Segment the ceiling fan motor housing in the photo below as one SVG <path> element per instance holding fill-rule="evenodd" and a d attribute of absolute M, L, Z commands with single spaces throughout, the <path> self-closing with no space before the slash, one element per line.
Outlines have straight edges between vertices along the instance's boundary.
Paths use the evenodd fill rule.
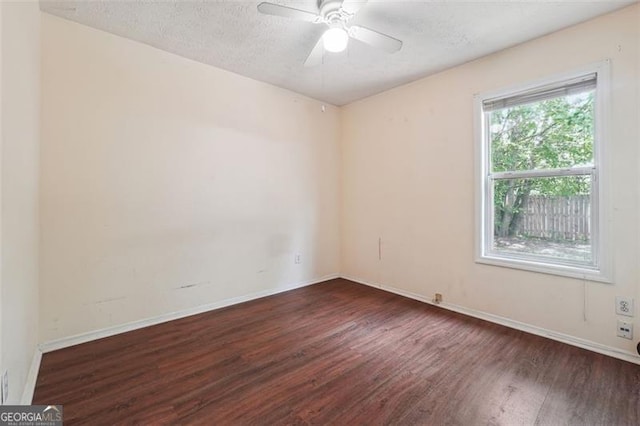
<path fill-rule="evenodd" d="M 319 0 L 318 3 L 320 14 L 323 18 L 325 22 L 331 26 L 336 26 L 340 25 L 343 26 L 352 15 L 342 9 L 343 0 Z"/>

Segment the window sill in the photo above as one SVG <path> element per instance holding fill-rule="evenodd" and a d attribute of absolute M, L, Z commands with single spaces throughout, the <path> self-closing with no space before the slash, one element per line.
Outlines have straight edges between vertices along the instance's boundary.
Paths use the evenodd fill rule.
<path fill-rule="evenodd" d="M 496 256 L 485 255 L 477 258 L 476 263 L 522 270 L 585 280 L 605 283 L 609 284 L 613 283 L 611 277 L 599 270 L 569 266 L 565 265 L 545 264 L 537 262 Z"/>

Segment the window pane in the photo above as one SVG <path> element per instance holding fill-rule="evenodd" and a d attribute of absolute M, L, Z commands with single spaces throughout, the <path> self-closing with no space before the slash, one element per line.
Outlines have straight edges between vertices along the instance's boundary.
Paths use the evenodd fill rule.
<path fill-rule="evenodd" d="M 594 119 L 594 91 L 560 97 L 523 105 L 496 110 L 487 113 L 488 117 L 491 157 L 491 172 L 498 172 L 563 168 L 593 165 Z"/>
<path fill-rule="evenodd" d="M 544 178 L 512 179 L 495 180 L 493 185 L 494 205 L 494 235 L 492 251 L 496 253 L 529 257 L 534 256 L 555 259 L 560 263 L 587 265 L 593 264 L 591 225 L 591 175 Z"/>

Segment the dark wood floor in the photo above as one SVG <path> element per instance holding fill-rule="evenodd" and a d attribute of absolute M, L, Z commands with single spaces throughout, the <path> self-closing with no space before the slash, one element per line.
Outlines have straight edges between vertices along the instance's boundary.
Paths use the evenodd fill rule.
<path fill-rule="evenodd" d="M 351 425 L 360 424 L 561 425 L 640 425 L 640 366 L 458 314 L 343 280 L 332 281 L 45 354 L 42 361 L 33 404 L 64 404 L 65 424 L 314 424 Z"/>

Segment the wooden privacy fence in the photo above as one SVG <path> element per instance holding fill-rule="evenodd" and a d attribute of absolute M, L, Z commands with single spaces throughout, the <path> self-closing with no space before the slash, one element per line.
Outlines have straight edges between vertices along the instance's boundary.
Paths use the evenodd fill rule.
<path fill-rule="evenodd" d="M 522 217 L 515 234 L 524 236 L 568 240 L 590 240 L 590 199 L 589 195 L 565 196 L 549 196 L 531 195 L 522 211 Z"/>

